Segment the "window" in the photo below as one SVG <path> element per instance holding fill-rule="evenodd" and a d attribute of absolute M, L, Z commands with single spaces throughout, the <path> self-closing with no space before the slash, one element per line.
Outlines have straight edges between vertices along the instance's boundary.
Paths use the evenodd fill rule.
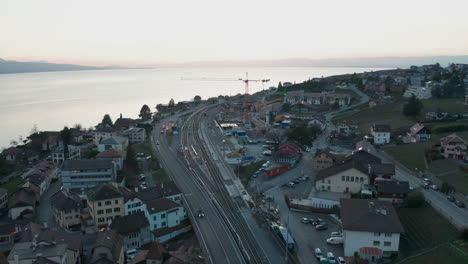
<path fill-rule="evenodd" d="M 102 205 L 101 202 L 98 202 L 98 206 L 101 206 Z"/>
<path fill-rule="evenodd" d="M 117 200 L 115 200 L 115 204 L 118 204 L 119 201 Z"/>
<path fill-rule="evenodd" d="M 111 205 L 111 201 L 105 201 L 105 205 Z"/>
<path fill-rule="evenodd" d="M 164 219 L 166 218 L 166 214 L 165 213 L 161 215 L 161 218 Z"/>
<path fill-rule="evenodd" d="M 131 207 L 130 203 L 128 206 L 127 204 L 127 208 L 130 209 Z"/>
<path fill-rule="evenodd" d="M 380 241 L 373 241 L 373 245 L 376 246 L 380 246 Z"/>
<path fill-rule="evenodd" d="M 342 176 L 342 181 L 345 181 L 345 176 Z"/>
<path fill-rule="evenodd" d="M 331 184 L 331 180 L 329 178 L 328 183 L 329 184 Z"/>
<path fill-rule="evenodd" d="M 354 176 L 351 176 L 351 182 L 354 182 Z"/>
<path fill-rule="evenodd" d="M 384 246 L 386 247 L 390 247 L 391 246 L 391 242 L 386 241 L 385 243 L 384 241 Z"/>
<path fill-rule="evenodd" d="M 106 213 L 112 213 L 112 209 L 106 209 Z"/>
<path fill-rule="evenodd" d="M 115 209 L 114 207 L 114 212 L 120 212 L 120 208 L 116 207 Z"/>
<path fill-rule="evenodd" d="M 157 215 L 153 216 L 153 221 L 156 221 L 157 220 L 157 216 L 155 216 Z"/>
<path fill-rule="evenodd" d="M 328 185 L 327 190 L 331 190 L 331 186 L 329 186 Z"/>
<path fill-rule="evenodd" d="M 322 185 L 321 188 L 322 186 L 322 190 L 325 190 L 325 186 Z"/>
<path fill-rule="evenodd" d="M 360 177 L 360 181 L 363 182 L 364 180 L 364 178 L 362 177 Z"/>
<path fill-rule="evenodd" d="M 322 179 L 322 183 L 325 183 L 325 179 Z"/>
<path fill-rule="evenodd" d="M 105 212 L 102 210 L 98 210 L 97 212 L 98 216 L 99 214 L 103 214 Z"/>
<path fill-rule="evenodd" d="M 166 221 L 162 222 L 162 226 L 165 227 L 166 226 L 166 222 L 164 222 Z"/>
<path fill-rule="evenodd" d="M 98 222 L 104 222 L 105 221 L 104 218 L 100 217 L 102 218 L 98 218 Z"/>
<path fill-rule="evenodd" d="M 157 229 L 157 224 L 154 224 L 153 227 L 153 229 Z"/>
<path fill-rule="evenodd" d="M 346 181 L 350 181 L 350 176 L 346 176 Z"/>
<path fill-rule="evenodd" d="M 390 233 L 385 233 L 385 237 L 391 237 L 393 235 Z"/>
<path fill-rule="evenodd" d="M 382 234 L 379 232 L 374 232 L 374 236 L 380 236 Z"/>

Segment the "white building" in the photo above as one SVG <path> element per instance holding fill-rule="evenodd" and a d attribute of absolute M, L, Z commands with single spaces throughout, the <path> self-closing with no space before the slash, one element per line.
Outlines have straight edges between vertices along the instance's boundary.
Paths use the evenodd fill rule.
<path fill-rule="evenodd" d="M 128 137 L 130 143 L 137 143 L 145 141 L 146 137 L 146 132 L 144 128 L 136 127 L 132 127 L 122 132 L 122 136 L 124 136 Z"/>
<path fill-rule="evenodd" d="M 180 204 L 166 198 L 162 198 L 160 199 L 154 200 L 147 203 L 147 216 L 150 223 L 150 229 L 158 242 L 162 243 L 176 236 L 189 230 L 190 228 L 189 222 L 184 220 L 188 219 L 188 217 L 184 207 Z"/>
<path fill-rule="evenodd" d="M 385 201 L 370 200 L 364 199 L 341 199 L 341 216 L 344 240 L 344 256 L 353 256 L 357 252 L 361 258 L 368 259 L 370 263 L 374 263 L 379 259 L 383 257 L 387 257 L 393 254 L 398 254 L 399 250 L 400 235 L 405 232 L 394 207 L 391 202 Z"/>
<path fill-rule="evenodd" d="M 128 138 L 119 136 L 116 136 L 105 139 L 104 139 L 99 143 L 98 147 L 98 151 L 101 152 L 111 149 L 124 151 L 127 149 L 129 141 Z"/>
<path fill-rule="evenodd" d="M 408 98 L 412 97 L 413 95 L 418 99 L 430 99 L 432 96 L 432 90 L 433 86 L 431 85 L 426 85 L 425 87 L 421 86 L 411 86 L 407 89 L 403 95 L 403 97 Z"/>
<path fill-rule="evenodd" d="M 374 144 L 386 144 L 390 142 L 391 131 L 390 126 L 386 125 L 377 125 L 373 124 L 371 128 L 371 135 L 373 136 L 373 140 Z"/>

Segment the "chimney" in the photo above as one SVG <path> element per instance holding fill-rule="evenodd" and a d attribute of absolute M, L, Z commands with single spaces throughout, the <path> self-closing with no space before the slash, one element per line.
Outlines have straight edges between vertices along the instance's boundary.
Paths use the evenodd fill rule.
<path fill-rule="evenodd" d="M 120 119 L 122 119 L 122 113 L 120 113 Z"/>

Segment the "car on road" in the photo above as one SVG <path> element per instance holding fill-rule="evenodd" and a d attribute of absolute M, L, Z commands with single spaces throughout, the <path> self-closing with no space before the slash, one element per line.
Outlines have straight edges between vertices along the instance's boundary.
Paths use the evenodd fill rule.
<path fill-rule="evenodd" d="M 465 205 L 462 201 L 457 200 L 455 201 L 455 205 L 456 205 L 461 208 L 464 208 L 465 206 Z"/>
<path fill-rule="evenodd" d="M 146 160 L 150 160 L 152 157 L 153 156 L 150 156 L 146 157 Z"/>
<path fill-rule="evenodd" d="M 346 264 L 346 263 L 343 257 L 339 257 L 337 258 L 338 264 Z"/>
<path fill-rule="evenodd" d="M 205 215 L 202 210 L 198 210 L 198 212 L 197 213 L 199 218 L 203 218 Z"/>
<path fill-rule="evenodd" d="M 435 185 L 431 185 L 430 188 L 437 191 L 438 190 L 438 186 L 434 184 Z"/>
<path fill-rule="evenodd" d="M 288 182 L 287 186 L 293 188 L 295 187 L 295 183 L 293 182 Z"/>
<path fill-rule="evenodd" d="M 294 179 L 292 182 L 296 183 L 294 184 L 299 184 L 300 182 L 300 180 L 298 179 Z"/>
<path fill-rule="evenodd" d="M 423 178 L 423 182 L 430 183 L 431 183 L 431 180 L 427 178 Z"/>
<path fill-rule="evenodd" d="M 447 200 L 451 202 L 455 202 L 456 201 L 454 197 L 450 195 L 449 195 L 445 198 L 447 198 Z"/>
<path fill-rule="evenodd" d="M 429 183 L 425 182 L 425 184 L 424 182 L 422 187 L 425 189 L 430 189 L 431 188 Z"/>
<path fill-rule="evenodd" d="M 156 145 L 160 145 L 160 143 L 157 139 L 155 143 Z"/>
<path fill-rule="evenodd" d="M 327 257 L 328 263 L 333 264 L 337 263 L 336 262 L 335 258 L 332 252 L 328 252 L 326 256 Z"/>
<path fill-rule="evenodd" d="M 344 238 L 342 237 L 331 237 L 329 238 L 325 241 L 329 244 L 343 244 L 344 242 Z"/>
<path fill-rule="evenodd" d="M 328 229 L 328 227 L 324 225 L 316 225 L 315 227 L 316 231 L 323 231 Z"/>
<path fill-rule="evenodd" d="M 141 185 L 146 187 L 147 185 L 147 184 L 144 180 L 141 184 Z"/>
<path fill-rule="evenodd" d="M 310 223 L 309 222 L 308 218 L 302 218 L 301 221 L 302 223 L 306 224 Z"/>
<path fill-rule="evenodd" d="M 323 254 L 320 248 L 316 248 L 314 252 L 315 255 L 318 260 L 321 260 L 319 259 L 323 258 Z"/>
<path fill-rule="evenodd" d="M 146 179 L 145 175 L 143 174 L 142 173 L 139 177 L 139 178 L 141 181 Z"/>

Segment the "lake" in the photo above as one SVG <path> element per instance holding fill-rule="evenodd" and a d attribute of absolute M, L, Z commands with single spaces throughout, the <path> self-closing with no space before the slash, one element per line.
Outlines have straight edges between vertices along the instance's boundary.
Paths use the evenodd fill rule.
<path fill-rule="evenodd" d="M 249 83 L 250 94 L 272 86 L 276 86 L 280 82 L 300 82 L 317 77 L 375 70 L 380 70 L 375 68 L 338 68 L 292 67 L 263 67 L 241 68 L 218 67 L 220 68 L 174 68 L 140 69 L 81 71 L 9 74 L 0 74 L 0 148 L 7 147 L 12 139 L 18 140 L 19 136 L 27 137 L 35 124 L 42 131 L 60 130 L 65 126 L 72 126 L 77 123 L 81 124 L 85 128 L 96 125 L 106 113 L 110 114 L 114 121 L 121 113 L 124 117 L 137 118 L 142 104 L 148 104 L 153 111 L 158 103 L 167 104 L 172 97 L 176 101 L 191 100 L 196 95 L 200 95 L 203 99 L 220 95 L 233 95 L 244 92 L 244 83 L 236 80 L 240 78 L 245 78 L 245 72 L 249 72 L 249 79 L 271 79 L 263 88 L 261 83 Z M 217 80 L 211 82 L 201 78 L 211 78 Z"/>

